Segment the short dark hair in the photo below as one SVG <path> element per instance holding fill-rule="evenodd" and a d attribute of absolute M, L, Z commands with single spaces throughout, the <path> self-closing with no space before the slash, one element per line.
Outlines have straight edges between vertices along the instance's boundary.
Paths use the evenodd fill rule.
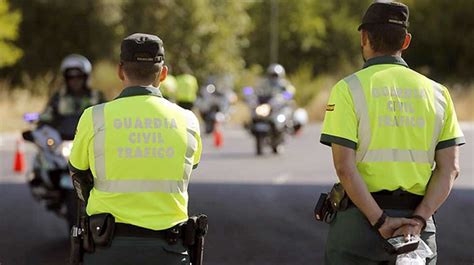
<path fill-rule="evenodd" d="M 144 62 L 136 62 L 122 61 L 121 63 L 122 67 L 128 78 L 135 81 L 154 82 L 156 78 L 158 73 L 160 73 L 162 69 L 162 63 Z"/>
<path fill-rule="evenodd" d="M 407 32 L 406 28 L 397 25 L 389 24 L 371 24 L 362 26 L 362 30 L 367 31 L 369 40 L 372 49 L 376 52 L 391 54 L 401 50 L 406 37 Z"/>

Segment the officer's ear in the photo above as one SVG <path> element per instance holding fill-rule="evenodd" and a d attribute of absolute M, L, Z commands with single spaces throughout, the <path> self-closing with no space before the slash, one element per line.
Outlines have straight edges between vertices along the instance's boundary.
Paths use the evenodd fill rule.
<path fill-rule="evenodd" d="M 360 31 L 360 38 L 361 44 L 360 42 L 361 47 L 363 47 L 368 44 L 369 44 L 368 34 L 366 30 L 362 29 Z"/>
<path fill-rule="evenodd" d="M 410 33 L 407 33 L 405 37 L 404 43 L 403 43 L 402 47 L 402 51 L 408 48 L 411 42 L 412 36 Z"/>
<path fill-rule="evenodd" d="M 164 81 L 165 80 L 168 73 L 168 67 L 165 65 L 163 65 L 162 69 L 159 76 L 159 81 L 160 83 Z"/>
<path fill-rule="evenodd" d="M 125 76 L 123 68 L 123 62 L 120 62 L 117 68 L 117 73 L 120 80 L 123 81 L 125 80 Z"/>

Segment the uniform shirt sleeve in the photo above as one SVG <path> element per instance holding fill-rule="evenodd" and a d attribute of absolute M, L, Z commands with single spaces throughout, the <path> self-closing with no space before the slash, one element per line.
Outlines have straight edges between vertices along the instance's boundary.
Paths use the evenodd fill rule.
<path fill-rule="evenodd" d="M 454 105 L 447 89 L 444 87 L 444 95 L 446 99 L 446 103 L 445 118 L 443 127 L 440 134 L 436 148 L 438 150 L 452 146 L 465 144 L 465 139 L 459 125 L 454 107 Z"/>
<path fill-rule="evenodd" d="M 72 148 L 69 160 L 69 164 L 74 168 L 81 171 L 87 170 L 90 168 L 89 159 L 89 147 L 93 134 L 92 113 L 91 108 L 87 108 L 81 116 L 79 121 L 74 139 Z"/>
<path fill-rule="evenodd" d="M 194 132 L 194 136 L 197 142 L 197 147 L 194 154 L 193 167 L 193 169 L 197 168 L 198 165 L 200 161 L 202 150 L 202 143 L 200 135 L 200 129 L 199 122 L 196 116 L 190 110 L 187 114 L 192 116 L 191 119 L 190 129 Z"/>
<path fill-rule="evenodd" d="M 357 148 L 358 138 L 357 134 L 358 122 L 354 108 L 352 97 L 347 84 L 344 80 L 341 80 L 333 87 L 329 99 L 326 109 L 320 141 L 323 144 L 330 146 L 334 143 L 340 145 L 350 148 L 355 149 Z"/>

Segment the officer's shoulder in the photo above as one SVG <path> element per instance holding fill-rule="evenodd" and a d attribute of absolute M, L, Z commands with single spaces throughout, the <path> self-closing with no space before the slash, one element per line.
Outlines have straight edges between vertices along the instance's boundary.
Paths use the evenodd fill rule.
<path fill-rule="evenodd" d="M 418 72 L 412 69 L 410 69 L 411 71 L 417 75 L 418 75 L 419 78 L 422 78 L 426 80 L 426 82 L 430 83 L 435 86 L 439 87 L 446 92 L 448 92 L 448 88 L 444 85 L 426 76 L 425 75 Z"/>
<path fill-rule="evenodd" d="M 106 107 L 104 106 L 109 102 L 105 102 L 103 103 L 102 103 L 87 107 L 84 111 L 83 110 L 82 116 L 86 116 L 88 115 L 92 117 L 91 114 L 94 108 Z"/>
<path fill-rule="evenodd" d="M 354 73 L 349 75 L 348 75 L 338 81 L 333 87 L 333 89 L 344 89 L 348 88 L 348 82 L 349 78 L 353 77 L 356 73 Z"/>

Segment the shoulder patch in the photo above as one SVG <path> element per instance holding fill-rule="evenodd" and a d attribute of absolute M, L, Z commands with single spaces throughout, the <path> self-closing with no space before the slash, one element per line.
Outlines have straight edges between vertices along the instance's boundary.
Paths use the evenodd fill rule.
<path fill-rule="evenodd" d="M 334 111 L 335 107 L 335 104 L 328 104 L 326 107 L 326 111 Z"/>

